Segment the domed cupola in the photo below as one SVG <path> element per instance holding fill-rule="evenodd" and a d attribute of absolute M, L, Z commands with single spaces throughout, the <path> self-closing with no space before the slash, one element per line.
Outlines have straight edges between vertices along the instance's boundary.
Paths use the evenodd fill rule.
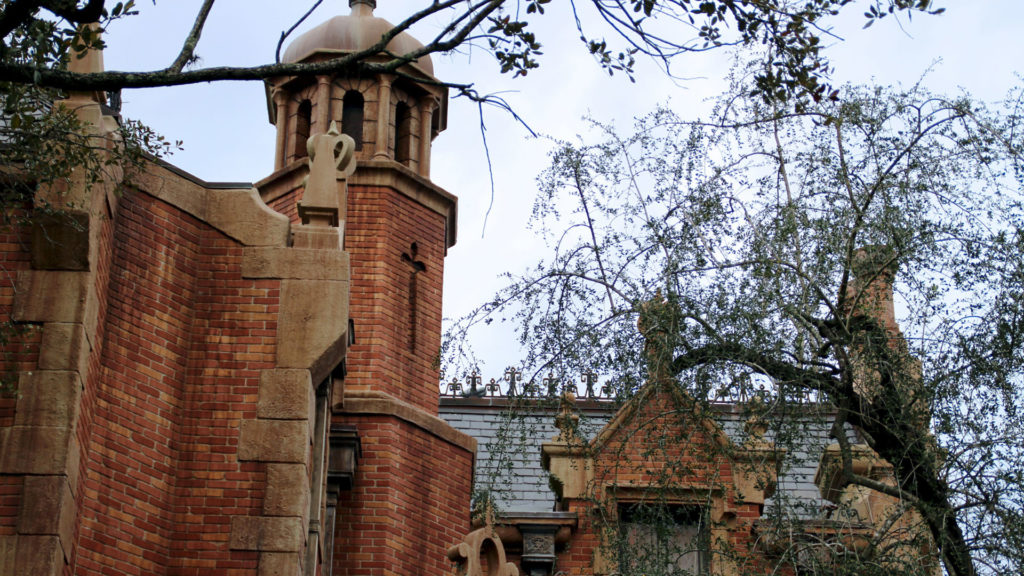
<path fill-rule="evenodd" d="M 350 75 L 342 74 L 312 78 L 275 78 L 267 83 L 271 120 L 278 128 L 275 169 L 280 169 L 307 156 L 306 142 L 310 135 L 327 132 L 332 121 L 356 142 L 356 160 L 393 160 L 424 177 L 429 177 L 430 151 L 432 139 L 447 126 L 447 89 L 437 85 L 430 56 L 424 55 L 398 69 L 401 74 Z M 371 49 L 394 25 L 373 15 L 375 0 L 350 0 L 351 14 L 334 17 L 296 38 L 287 48 L 281 60 L 286 63 L 315 62 Z M 372 62 L 388 62 L 396 55 L 408 54 L 424 46 L 404 31 L 387 43 L 388 54 L 382 53 L 368 57 Z"/>

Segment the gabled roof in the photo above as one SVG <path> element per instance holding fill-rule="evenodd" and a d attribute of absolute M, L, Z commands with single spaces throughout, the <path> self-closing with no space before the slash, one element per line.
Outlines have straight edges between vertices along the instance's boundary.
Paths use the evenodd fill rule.
<path fill-rule="evenodd" d="M 555 425 L 556 406 L 550 401 L 501 397 L 483 398 L 459 398 L 443 397 L 440 402 L 440 416 L 457 429 L 477 439 L 476 487 L 491 491 L 502 512 L 540 512 L 554 510 L 555 496 L 549 487 L 548 474 L 541 466 L 541 446 L 559 433 Z M 800 518 L 817 517 L 823 501 L 813 481 L 820 456 L 828 442 L 831 410 L 820 404 L 801 404 L 785 407 L 787 417 L 771 421 L 765 438 L 772 440 L 777 437 L 786 441 L 787 449 L 778 478 L 777 493 L 766 504 L 766 514 L 775 505 L 780 513 Z M 624 410 L 632 410 L 629 405 L 606 400 L 586 400 L 578 403 L 581 417 L 579 431 L 593 443 L 603 442 L 626 417 Z M 741 442 L 745 437 L 740 406 L 728 403 L 711 404 L 715 422 L 708 423 L 725 441 Z"/>

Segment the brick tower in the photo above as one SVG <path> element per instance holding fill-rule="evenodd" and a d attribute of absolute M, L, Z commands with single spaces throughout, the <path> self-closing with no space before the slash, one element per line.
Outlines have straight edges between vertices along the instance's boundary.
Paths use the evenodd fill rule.
<path fill-rule="evenodd" d="M 330 476 L 324 514 L 337 517 L 333 534 L 324 537 L 325 559 L 338 575 L 442 573 L 449 568 L 443 552 L 469 530 L 468 515 L 475 442 L 438 418 L 437 388 L 441 325 L 441 302 L 444 256 L 455 240 L 457 199 L 429 180 L 431 142 L 446 126 L 447 88 L 438 85 L 429 55 L 402 66 L 396 74 L 320 76 L 314 79 L 279 78 L 267 84 L 272 121 L 277 126 L 276 171 L 257 186 L 265 202 L 297 223 L 302 220 L 303 180 L 308 172 L 307 138 L 335 129 L 353 139 L 355 164 L 343 196 L 343 250 L 351 257 L 351 342 L 342 371 L 336 369 L 330 396 L 331 436 L 335 453 L 357 442 L 362 452 L 355 470 Z M 332 18 L 292 42 L 281 59 L 286 62 L 309 62 L 370 49 L 393 24 L 373 15 L 374 1 L 350 0 L 351 14 Z M 423 46 L 404 32 L 393 38 L 387 47 L 392 54 L 406 54 Z M 385 63 L 391 58 L 381 54 L 375 59 Z"/>
<path fill-rule="evenodd" d="M 21 576 L 180 575 L 278 576 L 440 574 L 450 569 L 445 551 L 467 533 L 475 441 L 436 417 L 443 259 L 454 239 L 456 198 L 429 181 L 430 140 L 445 128 L 445 90 L 436 84 L 428 56 L 386 75 L 275 79 L 268 83 L 271 117 L 278 129 L 276 167 L 258 184 L 208 183 L 165 163 L 149 161 L 128 180 L 113 162 L 94 178 L 78 173 L 56 184 L 32 182 L 11 166 L 0 186 L 25 185 L 36 191 L 32 202 L 2 208 L 19 217 L 0 228 L 0 320 L 19 329 L 0 353 L 0 374 L 7 389 L 0 396 L 0 574 Z M 392 25 L 373 16 L 373 2 L 352 0 L 352 14 L 332 19 L 294 41 L 284 58 L 294 63 L 371 49 Z M 53 108 L 76 113 L 97 150 L 117 148 L 117 113 L 104 105 L 103 93 L 72 93 Z M 102 53 L 94 52 L 70 65 L 79 72 L 102 72 Z M 387 52 L 404 54 L 421 46 L 406 34 L 391 39 Z"/>

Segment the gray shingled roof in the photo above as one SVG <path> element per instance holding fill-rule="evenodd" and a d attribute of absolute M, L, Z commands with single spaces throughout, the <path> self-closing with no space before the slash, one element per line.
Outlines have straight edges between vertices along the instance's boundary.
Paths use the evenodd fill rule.
<path fill-rule="evenodd" d="M 441 398 L 440 416 L 457 429 L 477 439 L 476 487 L 490 491 L 496 497 L 499 508 L 505 512 L 540 512 L 553 510 L 555 498 L 548 484 L 548 475 L 541 465 L 541 444 L 555 437 L 554 412 L 551 408 L 534 407 L 528 410 L 510 410 L 508 400 L 503 398 Z M 767 506 L 779 505 L 778 511 L 787 516 L 804 518 L 818 516 L 822 500 L 813 479 L 823 447 L 828 443 L 829 414 L 818 411 L 815 406 L 802 406 L 794 417 L 783 419 L 785 429 L 768 430 L 768 439 L 783 435 L 789 447 L 778 482 L 777 494 Z M 603 428 L 614 414 L 615 406 L 610 402 L 581 402 L 581 431 L 589 438 Z M 724 405 L 715 407 L 720 423 L 730 438 L 741 439 L 743 433 L 739 413 L 732 406 Z"/>

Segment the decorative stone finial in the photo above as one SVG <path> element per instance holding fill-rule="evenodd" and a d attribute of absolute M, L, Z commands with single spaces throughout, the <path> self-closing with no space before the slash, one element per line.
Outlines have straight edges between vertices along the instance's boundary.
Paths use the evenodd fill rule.
<path fill-rule="evenodd" d="M 458 565 L 457 573 L 466 576 L 519 576 L 519 571 L 515 564 L 507 561 L 503 543 L 494 530 L 492 526 L 485 526 L 466 535 L 463 542 L 449 548 L 447 557 Z M 486 566 L 487 573 L 483 572 Z"/>
<path fill-rule="evenodd" d="M 555 419 L 555 425 L 559 430 L 558 441 L 569 441 L 577 438 L 577 433 L 580 417 L 576 412 L 576 400 L 575 396 L 572 392 L 566 391 L 560 396 L 560 410 Z"/>
<path fill-rule="evenodd" d="M 354 172 L 356 165 L 354 157 L 355 143 L 351 137 L 340 132 L 333 121 L 327 134 L 318 134 L 308 138 L 307 147 L 309 159 L 309 173 L 304 182 L 305 190 L 303 197 L 298 206 L 298 212 L 303 224 L 310 224 L 334 227 L 339 227 L 339 206 L 344 206 L 347 185 L 344 181 Z M 343 180 L 339 197 L 338 180 Z"/>
<path fill-rule="evenodd" d="M 104 61 L 102 48 L 91 47 L 82 52 L 72 49 L 68 60 L 68 71 L 79 74 L 96 74 L 104 72 Z M 80 25 L 78 33 L 80 39 L 85 36 L 98 38 L 101 34 L 102 30 L 98 23 L 89 23 Z M 104 91 L 90 91 L 82 92 L 72 91 L 72 96 L 84 97 L 99 103 L 104 103 L 106 99 Z"/>

